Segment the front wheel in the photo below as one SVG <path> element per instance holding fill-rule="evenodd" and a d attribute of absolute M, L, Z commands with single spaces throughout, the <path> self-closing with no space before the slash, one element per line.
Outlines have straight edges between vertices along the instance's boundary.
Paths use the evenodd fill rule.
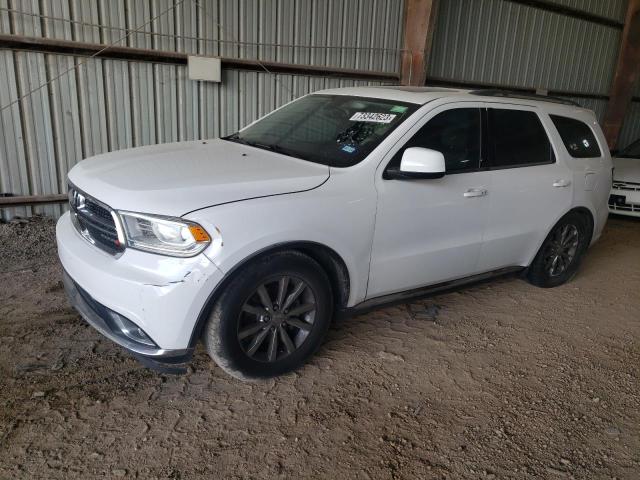
<path fill-rule="evenodd" d="M 319 347 L 328 329 L 333 311 L 331 289 L 329 280 L 319 264 L 309 257 L 298 252 L 292 251 L 272 254 L 248 265 L 231 281 L 215 305 L 204 331 L 205 345 L 211 357 L 228 373 L 243 380 L 272 377 L 294 370 L 303 364 Z"/>
<path fill-rule="evenodd" d="M 527 272 L 527 278 L 531 284 L 545 288 L 558 286 L 570 280 L 576 272 L 581 260 L 589 245 L 591 229 L 585 216 L 575 212 L 570 212 L 557 223 L 548 235 Z"/>

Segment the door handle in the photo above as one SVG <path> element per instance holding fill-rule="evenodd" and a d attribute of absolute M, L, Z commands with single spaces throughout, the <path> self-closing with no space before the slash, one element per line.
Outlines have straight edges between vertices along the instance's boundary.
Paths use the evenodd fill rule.
<path fill-rule="evenodd" d="M 571 181 L 563 179 L 558 179 L 560 180 L 556 180 L 553 184 L 553 187 L 568 187 L 570 184 L 571 186 Z"/>
<path fill-rule="evenodd" d="M 465 198 L 478 197 L 486 196 L 488 192 L 486 191 L 488 190 L 479 188 L 477 189 L 470 189 L 465 192 L 463 194 Z"/>

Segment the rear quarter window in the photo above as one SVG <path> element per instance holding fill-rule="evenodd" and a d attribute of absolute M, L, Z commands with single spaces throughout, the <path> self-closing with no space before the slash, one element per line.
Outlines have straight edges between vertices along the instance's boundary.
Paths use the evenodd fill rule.
<path fill-rule="evenodd" d="M 601 152 L 596 139 L 590 127 L 583 122 L 572 118 L 556 115 L 549 115 L 559 133 L 562 140 L 567 150 L 572 157 L 577 158 L 586 158 L 601 157 Z"/>

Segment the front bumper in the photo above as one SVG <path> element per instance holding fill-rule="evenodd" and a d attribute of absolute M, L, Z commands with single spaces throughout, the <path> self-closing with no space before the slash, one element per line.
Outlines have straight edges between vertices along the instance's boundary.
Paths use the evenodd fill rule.
<path fill-rule="evenodd" d="M 223 277 L 222 272 L 204 255 L 188 258 L 172 258 L 128 249 L 119 257 L 112 256 L 98 249 L 85 240 L 74 228 L 67 212 L 59 219 L 56 230 L 59 257 L 65 272 L 65 287 L 72 304 L 91 325 L 107 337 L 142 359 L 153 359 L 171 363 L 189 356 L 195 345 L 193 334 L 198 319 L 205 306 L 210 294 Z M 110 310 L 139 326 L 156 345 L 151 346 L 128 339 L 117 330 L 109 317 Z"/>
<path fill-rule="evenodd" d="M 640 186 L 638 190 L 622 189 L 612 188 L 609 196 L 608 207 L 610 213 L 629 216 L 640 217 Z"/>
<path fill-rule="evenodd" d="M 184 363 L 190 360 L 193 352 L 192 348 L 168 350 L 145 344 L 126 338 L 110 318 L 109 309 L 95 301 L 91 296 L 72 280 L 66 271 L 63 274 L 63 282 L 66 293 L 71 304 L 86 321 L 99 332 L 131 353 L 149 367 L 168 373 L 183 373 L 183 369 L 172 365 Z"/>
<path fill-rule="evenodd" d="M 72 279 L 65 270 L 63 273 L 63 282 L 65 290 L 71 304 L 89 324 L 105 336 L 134 354 L 152 357 L 169 357 L 176 358 L 188 356 L 192 349 L 163 349 L 156 345 L 152 346 L 126 338 L 113 323 L 109 317 L 109 309 L 97 302 Z"/>

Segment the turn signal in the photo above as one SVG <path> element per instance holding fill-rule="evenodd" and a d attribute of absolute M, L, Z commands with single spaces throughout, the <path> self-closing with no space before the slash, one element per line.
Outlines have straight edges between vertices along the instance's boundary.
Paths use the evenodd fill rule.
<path fill-rule="evenodd" d="M 199 243 L 202 242 L 210 242 L 211 239 L 208 233 L 201 226 L 197 225 L 189 225 L 189 229 L 195 241 Z"/>

